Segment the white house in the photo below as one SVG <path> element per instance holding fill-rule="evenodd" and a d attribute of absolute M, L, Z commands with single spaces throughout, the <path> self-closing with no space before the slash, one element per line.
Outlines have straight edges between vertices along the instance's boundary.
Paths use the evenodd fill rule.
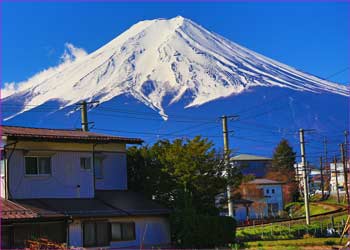
<path fill-rule="evenodd" d="M 283 211 L 284 206 L 283 201 L 282 182 L 261 178 L 248 182 L 243 185 L 243 189 L 242 198 L 253 201 L 253 204 L 249 208 L 249 218 L 252 219 L 262 218 L 269 217 L 274 217 L 278 216 L 281 211 Z"/>
<path fill-rule="evenodd" d="M 139 139 L 105 135 L 77 130 L 44 129 L 8 126 L 2 126 L 1 174 L 2 218 L 2 248 L 22 248 L 27 239 L 39 237 L 46 237 L 58 242 L 66 242 L 69 246 L 80 247 L 135 247 L 168 245 L 170 241 L 170 232 L 168 220 L 169 210 L 145 198 L 140 194 L 129 191 L 127 185 L 126 144 L 139 144 L 143 141 Z"/>
<path fill-rule="evenodd" d="M 336 183 L 338 182 L 338 187 L 342 192 L 344 189 L 344 172 L 343 163 L 338 163 L 336 164 L 332 163 L 330 164 L 331 176 L 330 182 L 331 188 L 331 192 L 335 193 L 337 189 L 337 187 Z M 348 179 L 350 174 L 349 172 L 350 164 L 348 164 L 347 168 L 348 174 Z M 350 184 L 349 182 L 348 184 Z"/>
<path fill-rule="evenodd" d="M 248 220 L 255 219 L 259 219 L 271 217 L 275 217 L 279 216 L 284 207 L 283 198 L 283 182 L 276 181 L 262 178 L 258 178 L 246 183 L 241 184 L 241 198 L 239 199 L 232 200 L 233 206 L 233 217 L 239 222 L 244 222 Z M 217 207 L 221 209 L 220 216 L 228 216 L 227 199 L 227 193 L 222 193 L 218 195 L 217 194 L 215 202 Z"/>

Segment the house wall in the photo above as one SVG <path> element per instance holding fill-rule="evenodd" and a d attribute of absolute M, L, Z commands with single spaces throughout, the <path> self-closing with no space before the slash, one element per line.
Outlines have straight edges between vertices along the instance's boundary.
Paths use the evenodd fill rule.
<path fill-rule="evenodd" d="M 255 160 L 250 161 L 246 160 L 247 161 L 234 161 L 234 165 L 240 168 L 243 175 L 253 175 L 257 178 L 261 178 L 267 174 L 268 169 L 271 164 L 271 161 L 269 160 Z"/>
<path fill-rule="evenodd" d="M 69 224 L 68 231 L 68 240 L 69 246 L 74 247 L 84 246 L 83 245 L 83 237 L 81 221 L 77 220 L 74 220 L 73 222 Z"/>
<path fill-rule="evenodd" d="M 94 197 L 94 192 L 93 171 L 80 168 L 80 157 L 92 157 L 92 152 L 46 151 L 44 153 L 51 155 L 51 175 L 47 176 L 25 176 L 25 162 L 24 157 L 29 154 L 33 156 L 39 153 L 43 153 L 43 151 L 33 151 L 15 150 L 10 160 L 9 168 L 10 176 L 10 193 L 14 199 L 33 198 L 87 198 Z M 125 153 L 121 153 L 103 152 L 103 164 L 104 178 L 96 181 L 96 189 L 119 189 L 123 190 L 127 189 L 127 182 L 126 159 Z"/>
<path fill-rule="evenodd" d="M 0 179 L 1 177 L 0 182 L 0 188 L 1 190 L 0 189 L 1 195 L 2 196 L 0 197 L 5 198 L 5 176 L 1 176 Z"/>
<path fill-rule="evenodd" d="M 170 228 L 168 220 L 166 217 L 156 216 L 150 217 L 134 217 L 112 218 L 105 218 L 104 220 L 111 222 L 135 222 L 135 233 L 136 239 L 131 241 L 110 242 L 110 247 L 114 248 L 118 248 L 133 247 L 140 248 L 141 244 L 145 247 L 147 246 L 166 245 L 170 245 Z M 85 220 L 74 220 L 74 222 L 70 225 L 69 230 L 69 246 L 79 247 L 83 246 L 83 241 L 82 224 Z"/>
<path fill-rule="evenodd" d="M 93 183 L 93 175 L 92 170 L 85 170 L 80 168 L 80 157 L 91 157 L 91 154 L 86 152 L 52 152 L 51 157 L 51 175 L 47 176 L 29 176 L 25 175 L 25 151 L 21 150 L 15 150 L 10 160 L 9 168 L 10 178 L 10 193 L 13 199 L 38 198 L 88 198 L 94 196 Z M 80 184 L 80 189 L 76 188 Z"/>
<path fill-rule="evenodd" d="M 64 143 L 60 142 L 30 141 L 20 141 L 16 143 L 16 149 L 25 149 L 36 150 L 59 151 L 77 151 L 92 152 L 93 147 L 93 143 Z M 126 148 L 125 144 L 111 143 L 106 144 L 99 144 L 95 145 L 95 151 L 112 152 L 125 152 Z M 6 142 L 9 144 L 15 142 L 10 140 Z"/>
<path fill-rule="evenodd" d="M 103 160 L 103 179 L 96 179 L 96 190 L 127 190 L 127 176 L 126 153 L 103 153 L 101 154 L 96 154 L 102 156 Z"/>
<path fill-rule="evenodd" d="M 247 218 L 247 214 L 246 207 L 241 205 L 240 205 L 235 208 L 235 216 L 234 216 L 237 221 L 245 221 Z"/>

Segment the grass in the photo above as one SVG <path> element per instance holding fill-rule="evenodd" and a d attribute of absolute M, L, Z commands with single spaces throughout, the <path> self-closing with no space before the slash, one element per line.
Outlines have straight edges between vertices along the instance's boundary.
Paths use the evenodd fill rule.
<path fill-rule="evenodd" d="M 237 230 L 236 235 L 238 240 L 242 242 L 256 241 L 267 240 L 276 240 L 295 239 L 302 238 L 305 234 L 309 234 L 315 237 L 325 236 L 327 227 L 331 227 L 332 221 L 332 217 L 330 216 L 327 218 L 323 218 L 322 220 L 318 221 L 314 219 L 311 219 L 311 225 L 306 226 L 304 221 L 299 221 L 295 224 L 290 225 L 286 223 L 278 223 L 261 226 L 242 228 Z M 342 230 L 342 224 L 346 221 L 347 215 L 342 215 L 340 216 L 334 216 L 333 218 L 335 229 L 339 229 Z"/>
<path fill-rule="evenodd" d="M 310 204 L 310 214 L 312 215 L 316 215 L 328 212 L 332 210 L 329 205 L 328 205 L 325 203 L 317 203 L 313 202 L 311 203 Z M 292 215 L 295 219 L 297 217 L 301 217 L 305 216 L 305 210 L 304 203 L 302 202 L 293 202 L 293 204 L 291 204 L 293 208 L 293 212 Z"/>
<path fill-rule="evenodd" d="M 242 249 L 249 249 L 266 250 L 264 249 L 278 250 L 282 249 L 286 250 L 317 249 L 331 249 L 331 246 L 340 244 L 339 243 L 339 238 L 308 238 L 304 239 L 283 240 L 267 241 L 262 241 L 250 242 L 246 243 Z"/>

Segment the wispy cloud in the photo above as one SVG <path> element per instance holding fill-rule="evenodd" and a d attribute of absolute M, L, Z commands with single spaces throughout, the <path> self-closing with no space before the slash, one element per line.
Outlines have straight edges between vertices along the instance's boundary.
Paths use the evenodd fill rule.
<path fill-rule="evenodd" d="M 22 91 L 32 87 L 41 84 L 45 80 L 49 78 L 55 74 L 61 71 L 70 65 L 75 61 L 79 60 L 87 55 L 87 53 L 84 49 L 76 47 L 70 43 L 66 43 L 64 52 L 60 58 L 60 62 L 57 66 L 51 67 L 39 72 L 33 76 L 26 80 L 18 83 L 14 82 L 6 82 L 1 90 L 1 99 L 11 95 Z"/>

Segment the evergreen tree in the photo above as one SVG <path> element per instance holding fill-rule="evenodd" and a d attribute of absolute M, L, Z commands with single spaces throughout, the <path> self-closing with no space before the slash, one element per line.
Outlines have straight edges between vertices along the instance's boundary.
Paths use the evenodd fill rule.
<path fill-rule="evenodd" d="M 289 144 L 289 143 L 286 139 L 282 139 L 274 151 L 271 168 L 271 171 L 282 172 L 290 173 L 292 170 L 294 173 L 294 165 L 296 161 L 296 154 L 293 150 L 293 149 Z"/>

